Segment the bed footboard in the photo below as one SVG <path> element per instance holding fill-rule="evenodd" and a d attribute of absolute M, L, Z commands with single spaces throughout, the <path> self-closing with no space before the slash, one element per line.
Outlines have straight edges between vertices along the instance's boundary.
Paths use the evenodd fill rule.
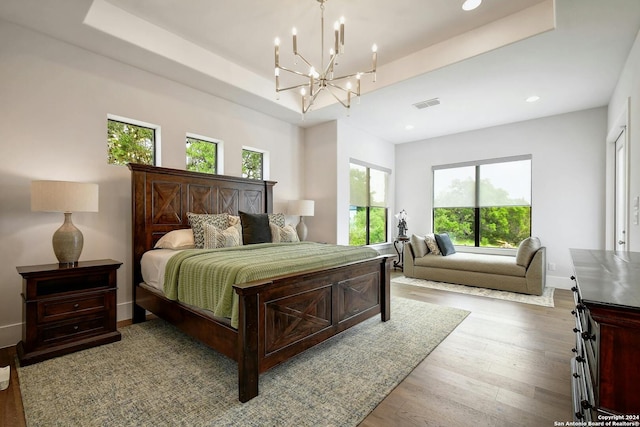
<path fill-rule="evenodd" d="M 345 265 L 327 270 L 316 271 L 300 275 L 283 276 L 272 280 L 252 282 L 234 287 L 239 296 L 238 360 L 239 401 L 245 402 L 258 395 L 258 384 L 259 374 L 371 317 L 380 313 L 382 322 L 390 319 L 390 257 L 382 256 L 372 260 Z"/>

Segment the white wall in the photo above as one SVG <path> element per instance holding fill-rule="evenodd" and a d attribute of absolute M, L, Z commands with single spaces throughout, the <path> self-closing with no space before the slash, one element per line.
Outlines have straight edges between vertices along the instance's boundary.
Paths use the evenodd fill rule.
<path fill-rule="evenodd" d="M 308 240 L 348 245 L 349 241 L 349 205 L 350 159 L 355 159 L 393 171 L 395 152 L 394 145 L 351 126 L 348 118 L 329 122 L 305 129 L 305 179 L 304 192 L 305 198 L 315 200 L 315 216 L 305 219 L 309 229 Z M 394 196 L 393 190 L 395 176 L 391 173 L 389 202 L 393 204 Z M 389 236 L 391 240 L 393 228 L 390 222 Z M 393 212 L 393 205 L 389 211 Z"/>
<path fill-rule="evenodd" d="M 308 227 L 308 236 L 306 240 L 336 244 L 337 228 L 336 215 L 337 209 L 336 190 L 338 186 L 337 177 L 337 145 L 336 141 L 337 127 L 337 122 L 333 121 L 305 129 L 304 134 L 304 185 L 303 198 L 315 201 L 314 216 L 303 219 Z"/>
<path fill-rule="evenodd" d="M 628 193 L 630 201 L 628 210 L 629 224 L 627 231 L 627 249 L 636 252 L 640 251 L 640 221 L 634 224 L 633 211 L 633 199 L 640 196 L 640 148 L 640 110 L 638 106 L 640 102 L 640 33 L 638 33 L 614 92 L 609 105 L 608 124 L 609 133 L 613 136 L 617 132 L 616 128 L 619 124 L 621 116 L 628 116 L 627 130 L 628 140 L 629 189 Z M 607 152 L 610 158 L 614 152 L 610 148 Z M 613 175 L 613 167 L 607 174 Z M 611 177 L 607 182 L 612 185 Z"/>
<path fill-rule="evenodd" d="M 241 146 L 246 145 L 270 151 L 271 179 L 279 182 L 274 189 L 274 211 L 284 211 L 287 200 L 301 197 L 302 130 L 297 127 L 232 103 L 0 20 L 0 242 L 0 256 L 3 260 L 0 271 L 0 347 L 12 345 L 21 339 L 22 301 L 21 277 L 16 272 L 15 266 L 57 263 L 50 244 L 53 233 L 62 223 L 63 214 L 30 212 L 30 180 L 49 179 L 94 182 L 100 185 L 100 213 L 75 213 L 72 220 L 84 234 L 85 244 L 81 260 L 111 258 L 125 262 L 118 272 L 118 319 L 130 318 L 131 284 L 131 256 L 130 171 L 125 167 L 106 164 L 106 114 L 114 114 L 160 125 L 162 166 L 185 169 L 185 134 L 189 132 L 224 140 L 225 159 L 224 170 L 227 175 L 241 175 Z"/>
<path fill-rule="evenodd" d="M 463 133 L 412 143 L 398 145 L 396 152 L 396 205 L 405 209 L 409 216 L 408 226 L 411 233 L 426 233 L 432 231 L 432 166 L 461 162 L 528 154 L 532 154 L 532 235 L 538 236 L 546 247 L 548 262 L 556 264 L 557 270 L 548 272 L 548 285 L 566 287 L 572 270 L 568 248 L 604 248 L 605 146 L 607 112 L 606 107 L 588 110 Z"/>

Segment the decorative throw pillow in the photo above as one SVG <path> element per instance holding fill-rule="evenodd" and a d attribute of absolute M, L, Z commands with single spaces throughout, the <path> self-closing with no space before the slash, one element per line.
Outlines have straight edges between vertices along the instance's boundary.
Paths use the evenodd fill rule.
<path fill-rule="evenodd" d="M 190 225 L 193 231 L 194 239 L 196 248 L 200 249 L 204 248 L 204 224 L 211 224 L 221 230 L 228 228 L 229 218 L 228 213 L 218 214 L 197 214 L 189 212 L 187 214 Z"/>
<path fill-rule="evenodd" d="M 416 258 L 421 258 L 425 256 L 429 251 L 429 249 L 426 244 L 424 236 L 418 236 L 413 234 L 410 239 L 412 249 Z"/>
<path fill-rule="evenodd" d="M 172 249 L 177 250 L 182 249 L 186 249 L 195 248 L 194 236 L 192 229 L 181 229 L 169 232 L 162 236 L 155 245 L 154 248 Z"/>
<path fill-rule="evenodd" d="M 425 242 L 427 246 L 429 249 L 429 253 L 435 255 L 441 255 L 441 253 L 436 240 L 435 239 L 435 235 L 433 233 L 425 235 Z"/>
<path fill-rule="evenodd" d="M 268 214 L 254 214 L 242 212 L 239 212 L 242 226 L 242 240 L 244 245 L 262 243 L 272 243 L 272 238 Z"/>
<path fill-rule="evenodd" d="M 275 213 L 273 214 L 268 214 L 269 222 L 274 224 L 278 226 L 279 227 L 285 227 L 285 215 L 282 213 Z"/>
<path fill-rule="evenodd" d="M 273 223 L 270 223 L 270 227 L 272 236 L 272 242 L 275 243 L 296 242 L 300 241 L 297 233 L 295 229 L 291 225 L 287 225 L 283 227 L 280 227 Z"/>
<path fill-rule="evenodd" d="M 540 249 L 541 245 L 539 238 L 535 237 L 529 237 L 521 242 L 518 247 L 516 258 L 516 264 L 524 267 L 528 268 L 529 265 L 538 249 Z"/>
<path fill-rule="evenodd" d="M 242 227 L 240 217 L 238 216 L 229 215 L 229 222 L 228 224 L 231 228 L 231 226 L 235 227 L 238 231 L 240 242 L 239 240 L 239 245 L 242 246 L 243 245 L 242 234 Z"/>
<path fill-rule="evenodd" d="M 240 246 L 240 235 L 237 227 L 233 226 L 229 227 L 225 230 L 221 230 L 215 226 L 210 224 L 204 224 L 204 249 L 211 249 L 216 248 Z"/>
<path fill-rule="evenodd" d="M 457 253 L 456 252 L 455 248 L 448 234 L 446 233 L 441 233 L 439 234 L 435 234 L 435 238 L 438 246 L 442 255 L 445 256 Z"/>

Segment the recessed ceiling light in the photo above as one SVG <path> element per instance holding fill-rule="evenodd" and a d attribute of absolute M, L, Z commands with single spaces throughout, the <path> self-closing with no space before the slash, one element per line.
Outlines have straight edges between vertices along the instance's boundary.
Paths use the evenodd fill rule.
<path fill-rule="evenodd" d="M 481 4 L 482 0 L 467 0 L 462 4 L 462 9 L 466 11 L 470 11 L 476 9 Z"/>
<path fill-rule="evenodd" d="M 407 130 L 411 130 L 414 129 L 414 125 L 409 124 L 405 126 L 406 131 Z"/>
<path fill-rule="evenodd" d="M 535 95 L 531 96 L 526 99 L 526 102 L 531 103 L 538 101 L 540 98 L 539 96 Z"/>

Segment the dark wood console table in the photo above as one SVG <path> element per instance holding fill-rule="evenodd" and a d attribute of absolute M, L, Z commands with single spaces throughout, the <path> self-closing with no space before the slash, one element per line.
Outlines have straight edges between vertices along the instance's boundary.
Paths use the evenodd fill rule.
<path fill-rule="evenodd" d="M 575 355 L 571 360 L 574 419 L 584 421 L 602 421 L 604 416 L 621 415 L 634 418 L 620 418 L 626 421 L 639 421 L 640 411 L 640 393 L 638 389 L 640 376 L 640 253 L 570 249 L 575 272 L 573 289 L 577 308 L 572 312 L 576 319 L 576 345 L 573 351 Z"/>

